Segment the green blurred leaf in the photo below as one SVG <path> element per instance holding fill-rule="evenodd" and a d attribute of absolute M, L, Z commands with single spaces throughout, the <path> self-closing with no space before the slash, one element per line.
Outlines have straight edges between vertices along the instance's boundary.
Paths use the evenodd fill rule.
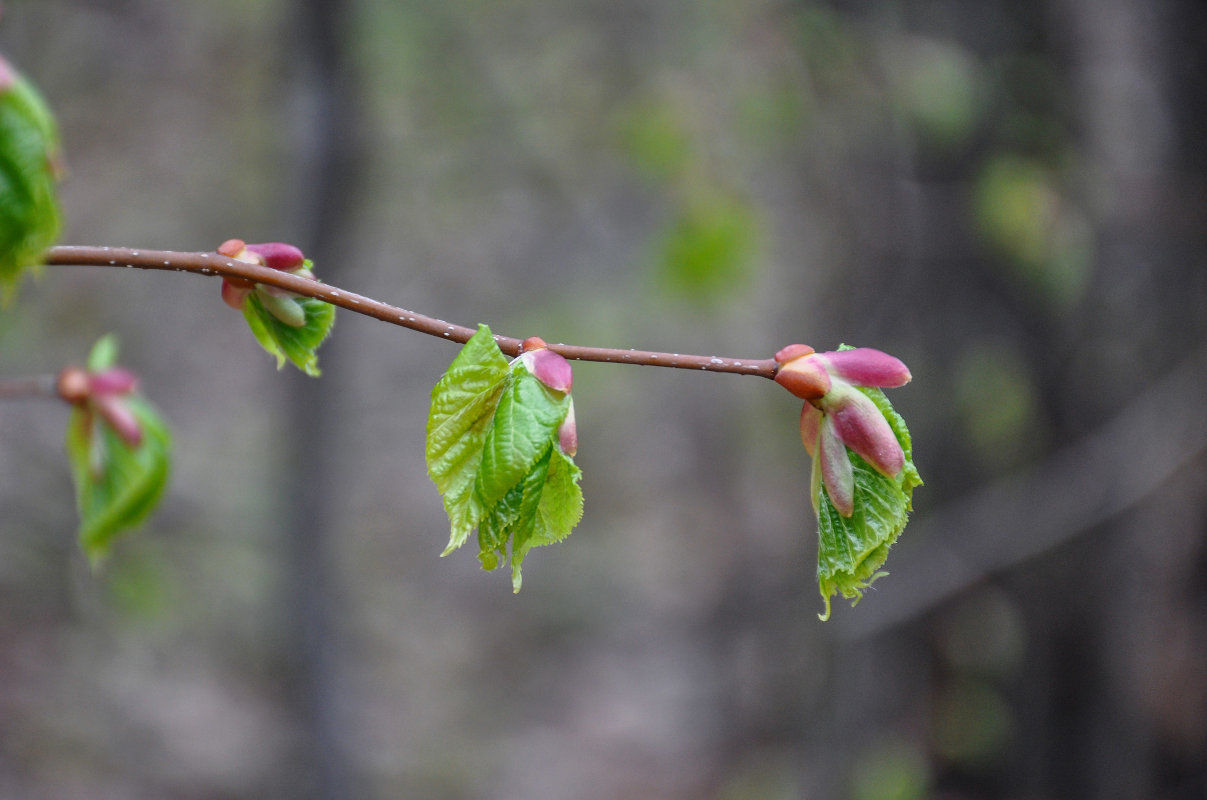
<path fill-rule="evenodd" d="M 934 735 L 936 748 L 944 758 L 967 768 L 985 768 L 1001 762 L 1013 727 L 1013 720 L 1009 705 L 991 683 L 977 680 L 961 680 L 946 688 L 938 697 L 935 703 Z"/>
<path fill-rule="evenodd" d="M 875 746 L 855 760 L 852 778 L 851 796 L 853 800 L 920 800 L 928 796 L 930 772 L 926 757 L 916 744 L 906 741 L 892 741 Z"/>
<path fill-rule="evenodd" d="M 648 102 L 637 105 L 623 119 L 621 127 L 621 143 L 625 152 L 636 168 L 646 175 L 661 180 L 671 180 L 684 172 L 693 154 L 690 139 L 683 120 L 671 104 L 665 103 Z"/>
<path fill-rule="evenodd" d="M 983 97 L 979 67 L 970 52 L 956 45 L 928 39 L 905 39 L 887 50 L 889 78 L 897 105 L 925 142 L 941 148 L 959 147 L 970 139 L 981 111 Z"/>
<path fill-rule="evenodd" d="M 266 307 L 259 292 L 252 292 L 245 300 L 243 308 L 244 316 L 254 336 L 266 352 L 276 357 L 278 369 L 282 368 L 287 360 L 310 376 L 318 377 L 321 373 L 317 363 L 317 349 L 329 334 L 335 319 L 335 306 L 314 298 L 301 297 L 290 300 L 299 306 L 304 314 L 304 325 L 296 326 L 287 324 Z M 282 298 L 271 298 L 270 303 Z"/>
<path fill-rule="evenodd" d="M 118 343 L 115 334 L 106 334 L 96 342 L 90 352 L 86 362 L 86 367 L 89 372 L 100 372 L 111 368 L 116 365 L 118 350 Z"/>
<path fill-rule="evenodd" d="M 122 400 L 139 421 L 143 437 L 137 447 L 131 446 L 85 404 L 73 408 L 67 429 L 66 444 L 76 490 L 77 506 L 80 516 L 79 541 L 86 555 L 95 564 L 108 553 L 114 541 L 123 533 L 141 524 L 157 504 L 165 488 L 170 469 L 171 434 L 154 409 L 138 396 L 129 396 Z"/>
<path fill-rule="evenodd" d="M 1040 295 L 1061 305 L 1069 305 L 1079 297 L 1087 284 L 1092 264 L 1092 230 L 1083 212 L 1062 195 L 1051 172 L 1034 160 L 1011 155 L 996 155 L 988 161 L 975 183 L 973 202 L 979 232 L 989 246 L 1005 259 L 1012 276 Z"/>
<path fill-rule="evenodd" d="M 732 197 L 709 193 L 708 197 L 698 197 L 689 201 L 660 242 L 658 253 L 659 274 L 663 282 L 673 291 L 698 301 L 730 300 L 748 278 L 753 262 L 758 240 L 758 226 L 755 212 L 749 205 Z"/>
<path fill-rule="evenodd" d="M 514 590 L 521 588 L 521 565 L 530 548 L 563 540 L 582 517 L 582 500 L 579 468 L 558 447 L 558 430 L 570 409 L 569 395 L 549 390 L 519 362 L 509 363 L 496 346 L 488 327 L 483 325 L 462 350 L 433 391 L 428 427 L 426 453 L 429 473 L 442 494 L 452 529 L 445 555 L 461 546 L 475 526 L 478 530 L 479 557 L 485 569 L 495 569 L 510 557 Z"/>
<path fill-rule="evenodd" d="M 890 548 L 905 527 L 912 507 L 912 492 L 922 481 L 912 459 L 912 442 L 904 421 L 880 389 L 858 387 L 881 410 L 902 447 L 906 463 L 895 479 L 883 476 L 853 451 L 847 450 L 855 476 L 854 511 L 850 517 L 845 517 L 835 508 L 818 480 L 814 481 L 818 512 L 819 545 L 818 556 L 819 589 L 825 603 L 822 620 L 829 618 L 831 597 L 837 593 L 858 603 L 864 589 L 885 573 L 878 571 L 885 562 Z"/>
<path fill-rule="evenodd" d="M 8 86 L 0 89 L 0 301 L 9 302 L 14 295 L 26 270 L 35 271 L 40 267 L 43 253 L 59 236 L 61 221 L 55 186 L 60 169 L 57 125 L 47 106 L 32 85 L 0 58 L 0 83 L 11 81 Z"/>

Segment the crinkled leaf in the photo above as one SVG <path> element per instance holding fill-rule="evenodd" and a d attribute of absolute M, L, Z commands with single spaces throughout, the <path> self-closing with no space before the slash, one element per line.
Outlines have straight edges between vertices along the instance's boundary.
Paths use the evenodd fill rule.
<path fill-rule="evenodd" d="M 305 324 L 297 327 L 287 325 L 266 309 L 255 291 L 246 298 L 243 307 L 244 316 L 254 336 L 266 352 L 276 357 L 278 369 L 282 368 L 287 360 L 310 376 L 317 377 L 320 373 L 317 362 L 317 349 L 329 334 L 335 319 L 335 307 L 321 300 L 301 296 L 295 300 L 305 313 Z"/>
<path fill-rule="evenodd" d="M 494 569 L 510 558 L 514 590 L 521 588 L 521 564 L 531 548 L 565 539 L 582 516 L 582 495 L 577 483 L 582 473 L 558 446 L 558 429 L 569 411 L 569 395 L 548 389 L 519 362 L 509 365 L 484 325 L 466 345 L 434 390 L 428 426 L 427 456 L 429 473 L 443 496 L 452 527 L 447 553 L 461 546 L 475 526 L 478 530 L 479 557 L 485 569 Z"/>
<path fill-rule="evenodd" d="M 80 515 L 79 541 L 86 555 L 95 564 L 108 553 L 114 541 L 122 534 L 143 522 L 157 504 L 165 488 L 170 469 L 171 434 L 154 409 L 140 398 L 131 396 L 122 400 L 138 419 L 142 433 L 140 444 L 133 448 L 98 416 L 82 405 L 72 409 L 67 431 L 66 445 L 76 490 L 77 507 Z"/>
<path fill-rule="evenodd" d="M 912 459 L 912 443 L 904 421 L 881 390 L 861 387 L 861 391 L 874 402 L 884 415 L 900 444 L 905 456 L 905 466 L 895 478 L 883 476 L 853 451 L 847 450 L 855 476 L 854 509 L 850 517 L 840 515 L 818 480 L 813 482 L 814 503 L 818 513 L 819 544 L 818 557 L 819 588 L 825 603 L 822 619 L 829 618 L 831 597 L 837 593 L 858 603 L 864 588 L 886 573 L 879 571 L 885 562 L 889 549 L 905 527 L 912 504 L 912 490 L 922 482 Z"/>
<path fill-rule="evenodd" d="M 508 371 L 508 361 L 498 348 L 487 326 L 483 325 L 465 345 L 433 390 L 427 428 L 426 457 L 429 474 L 440 492 L 452 526 L 450 539 L 445 555 L 462 545 L 485 511 L 476 500 L 474 489 L 483 453 L 483 447 L 494 416 Z"/>
<path fill-rule="evenodd" d="M 57 126 L 47 106 L 32 85 L 0 60 L 0 76 L 9 76 L 13 83 L 0 90 L 0 299 L 7 303 L 14 296 L 25 270 L 38 270 L 44 252 L 57 238 L 62 223 L 56 192 L 58 172 L 58 139 Z"/>

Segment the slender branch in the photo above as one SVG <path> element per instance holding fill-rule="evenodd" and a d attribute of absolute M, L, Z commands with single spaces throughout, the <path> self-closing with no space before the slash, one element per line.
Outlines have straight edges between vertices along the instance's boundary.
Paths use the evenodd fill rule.
<path fill-rule="evenodd" d="M 46 253 L 45 263 L 49 265 L 119 267 L 185 272 L 239 278 L 280 288 L 303 296 L 315 298 L 360 314 L 436 337 L 464 344 L 477 330 L 394 306 L 333 286 L 262 266 L 243 262 L 212 252 L 185 252 L 85 246 L 54 246 Z M 548 348 L 572 360 L 618 363 L 744 374 L 774 378 L 776 367 L 775 359 L 740 359 L 626 349 L 604 348 L 551 343 Z M 500 348 L 508 356 L 519 355 L 522 340 L 504 336 L 494 336 Z"/>
<path fill-rule="evenodd" d="M 59 397 L 56 387 L 56 375 L 41 375 L 40 376 L 0 379 L 0 399 L 55 398 Z"/>

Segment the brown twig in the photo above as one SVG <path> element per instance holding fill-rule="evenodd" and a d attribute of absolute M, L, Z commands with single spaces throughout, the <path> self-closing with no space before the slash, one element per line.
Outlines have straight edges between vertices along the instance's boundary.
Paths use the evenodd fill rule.
<path fill-rule="evenodd" d="M 232 259 L 213 252 L 185 252 L 87 246 L 54 246 L 47 252 L 45 263 L 49 265 L 118 267 L 187 272 L 205 275 L 239 278 L 280 288 L 386 322 L 450 341 L 465 343 L 477 329 L 451 323 L 381 302 L 340 288 L 269 268 Z M 548 348 L 572 360 L 619 363 L 753 375 L 774 379 L 776 367 L 775 359 L 739 359 L 672 353 L 558 344 L 550 344 Z M 507 356 L 519 355 L 522 340 L 504 336 L 494 336 L 500 348 Z"/>
<path fill-rule="evenodd" d="M 38 376 L 0 379 L 0 399 L 51 398 L 59 397 L 56 387 L 56 375 L 42 375 Z"/>

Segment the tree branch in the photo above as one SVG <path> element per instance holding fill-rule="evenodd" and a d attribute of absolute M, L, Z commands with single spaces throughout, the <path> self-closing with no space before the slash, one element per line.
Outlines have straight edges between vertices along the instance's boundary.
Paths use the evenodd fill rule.
<path fill-rule="evenodd" d="M 239 261 L 213 252 L 186 252 L 86 246 L 55 246 L 48 250 L 45 259 L 46 265 L 119 267 L 188 272 L 205 275 L 239 278 L 280 288 L 303 296 L 316 298 L 356 313 L 433 336 L 464 344 L 477 330 L 394 306 L 333 286 L 262 266 Z M 774 378 L 776 366 L 774 359 L 739 359 L 627 349 L 604 348 L 551 343 L 548 348 L 572 360 L 618 363 L 743 374 Z M 522 340 L 504 336 L 494 336 L 502 352 L 513 357 L 519 354 Z"/>
<path fill-rule="evenodd" d="M 0 399 L 53 398 L 59 398 L 56 386 L 57 377 L 53 375 L 42 375 L 30 377 L 0 379 Z"/>

